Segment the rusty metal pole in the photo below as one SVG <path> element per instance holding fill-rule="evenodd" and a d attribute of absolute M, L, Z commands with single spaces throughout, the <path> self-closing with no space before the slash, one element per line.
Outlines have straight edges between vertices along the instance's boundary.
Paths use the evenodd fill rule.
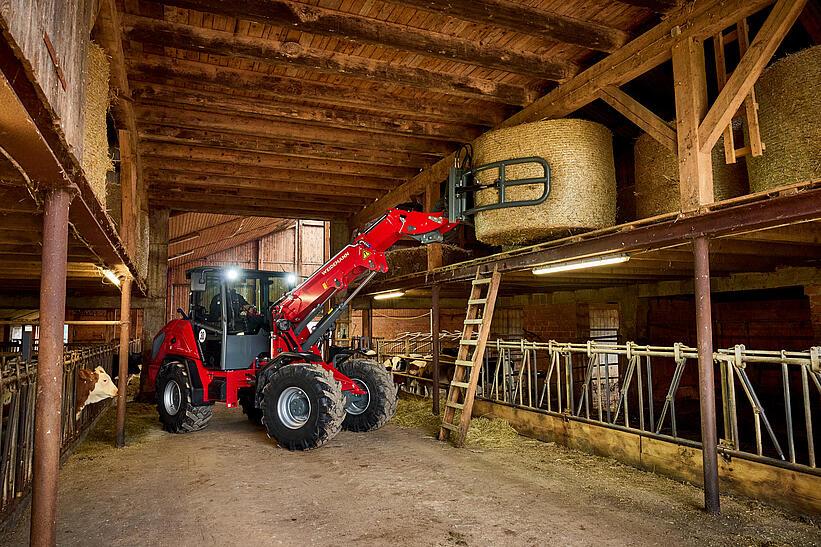
<path fill-rule="evenodd" d="M 53 546 L 56 541 L 56 524 L 58 479 L 61 443 L 63 363 L 63 329 L 65 310 L 68 235 L 68 216 L 72 193 L 70 189 L 63 187 L 55 187 L 46 191 L 43 209 L 42 268 L 40 294 L 40 327 L 35 418 L 30 539 L 30 545 L 38 547 Z"/>
<path fill-rule="evenodd" d="M 439 387 L 440 375 L 440 340 L 439 336 L 440 328 L 440 285 L 435 283 L 432 287 L 431 298 L 431 324 L 432 346 L 432 380 L 433 386 L 432 401 L 432 413 L 439 416 L 440 406 L 440 391 Z"/>
<path fill-rule="evenodd" d="M 121 279 L 121 303 L 120 316 L 118 388 L 115 444 L 118 449 L 125 445 L 125 431 L 126 401 L 128 377 L 129 344 L 130 334 L 130 319 L 131 289 L 132 281 L 130 276 L 126 274 Z"/>
<path fill-rule="evenodd" d="M 363 310 L 363 323 L 362 327 L 364 340 L 363 341 L 367 348 L 372 348 L 373 346 L 372 342 L 373 334 L 373 301 L 369 298 L 367 303 L 367 307 Z"/>
<path fill-rule="evenodd" d="M 709 513 L 718 514 L 720 510 L 717 445 L 717 435 L 714 380 L 710 275 L 709 252 L 709 243 L 707 238 L 702 236 L 693 240 L 695 278 L 694 280 L 696 312 L 699 383 L 704 492 L 705 508 Z"/>

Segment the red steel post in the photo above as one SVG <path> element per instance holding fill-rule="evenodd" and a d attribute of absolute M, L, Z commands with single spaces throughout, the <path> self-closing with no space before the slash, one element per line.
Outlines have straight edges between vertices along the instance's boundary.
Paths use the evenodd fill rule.
<path fill-rule="evenodd" d="M 700 406 L 705 509 L 711 514 L 718 514 L 720 510 L 717 445 L 713 352 L 709 251 L 708 238 L 702 236 L 693 239 L 695 280 L 694 280 L 696 311 Z"/>
<path fill-rule="evenodd" d="M 61 444 L 61 427 L 63 368 L 63 335 L 65 307 L 68 235 L 68 216 L 72 193 L 70 189 L 63 187 L 53 187 L 46 192 L 43 207 L 42 268 L 40 292 L 40 325 L 35 420 L 30 538 L 30 545 L 38 547 L 53 546 L 56 542 L 56 526 L 58 479 Z"/>
<path fill-rule="evenodd" d="M 125 445 L 125 425 L 128 372 L 130 326 L 130 309 L 132 280 L 130 276 L 124 275 L 121 281 L 121 303 L 120 318 L 118 388 L 116 423 L 116 434 L 115 444 L 119 449 Z"/>

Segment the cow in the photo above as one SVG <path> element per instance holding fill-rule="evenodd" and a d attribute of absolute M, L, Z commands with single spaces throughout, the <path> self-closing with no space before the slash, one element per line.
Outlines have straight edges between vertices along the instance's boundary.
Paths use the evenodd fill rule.
<path fill-rule="evenodd" d="M 86 369 L 78 369 L 78 375 L 75 412 L 78 420 L 84 407 L 89 404 L 118 396 L 118 390 L 111 378 L 102 367 L 97 366 L 93 371 Z"/>
<path fill-rule="evenodd" d="M 142 354 L 139 352 L 130 352 L 128 356 L 128 377 L 140 374 L 142 363 Z M 112 356 L 111 366 L 112 364 L 112 380 L 115 384 L 118 382 L 119 368 L 119 353 L 114 353 Z"/>

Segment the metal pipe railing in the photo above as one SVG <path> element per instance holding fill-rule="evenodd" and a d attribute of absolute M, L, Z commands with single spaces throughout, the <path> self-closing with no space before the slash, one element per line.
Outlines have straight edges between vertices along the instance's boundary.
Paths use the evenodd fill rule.
<path fill-rule="evenodd" d="M 36 356 L 28 361 L 23 360 L 19 353 L 0 353 L 0 405 L 2 412 L 0 419 L 0 517 L 13 509 L 15 502 L 24 496 L 30 487 L 32 478 L 32 465 L 37 362 Z M 61 423 L 61 452 L 67 452 L 94 422 L 108 405 L 104 404 L 91 405 L 85 408 L 78 419 L 75 414 L 77 371 L 82 368 L 93 369 L 100 366 L 110 374 L 114 372 L 112 368 L 113 357 L 118 351 L 117 344 L 101 344 L 79 347 L 73 346 L 64 348 L 63 361 Z M 129 343 L 129 352 L 140 352 L 141 340 L 135 339 Z"/>
<path fill-rule="evenodd" d="M 680 343 L 668 346 L 602 343 L 591 341 L 584 343 L 538 342 L 499 339 L 487 345 L 477 396 L 492 401 L 655 436 L 700 446 L 699 393 L 697 386 L 697 350 Z M 818 473 L 815 448 L 820 434 L 812 421 L 821 406 L 821 348 L 815 347 L 805 351 L 750 350 L 740 345 L 713 352 L 713 366 L 717 369 L 716 403 L 723 417 L 723 432 L 718 442 L 719 452 Z"/>

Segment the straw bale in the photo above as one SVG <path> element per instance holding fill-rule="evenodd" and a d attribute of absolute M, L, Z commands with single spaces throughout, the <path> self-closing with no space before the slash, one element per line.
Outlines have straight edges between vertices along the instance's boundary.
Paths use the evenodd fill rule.
<path fill-rule="evenodd" d="M 106 116 L 109 105 L 109 61 L 103 49 L 93 42 L 89 42 L 86 52 L 86 66 L 84 76 L 85 89 L 84 106 L 83 154 L 82 165 L 87 179 L 97 198 L 102 204 L 106 204 L 106 174 L 113 166 L 109 153 Z"/>
<path fill-rule="evenodd" d="M 420 272 L 427 270 L 427 253 L 428 247 L 424 246 L 416 246 L 418 247 L 396 249 L 386 252 L 386 259 L 388 263 L 388 272 L 386 276 L 397 276 Z M 443 265 L 447 265 L 468 260 L 472 255 L 469 251 L 453 245 L 442 244 L 442 255 Z"/>
<path fill-rule="evenodd" d="M 634 152 L 636 211 L 638 219 L 680 210 L 679 168 L 677 156 L 645 132 L 635 141 Z M 715 202 L 746 194 L 746 174 L 743 163 L 726 164 L 722 137 L 712 151 L 714 196 Z"/>
<path fill-rule="evenodd" d="M 821 46 L 815 46 L 781 59 L 765 70 L 756 86 L 756 95 L 759 106 L 759 120 L 762 140 L 766 148 L 762 157 L 747 157 L 751 193 L 765 191 L 772 188 L 819 178 L 821 174 L 821 83 Z"/>
<path fill-rule="evenodd" d="M 607 128 L 597 123 L 575 119 L 557 119 L 530 123 L 489 132 L 481 136 L 474 144 L 474 162 L 476 166 L 502 160 L 531 156 L 543 157 L 549 163 L 551 170 L 551 193 L 542 205 L 482 212 L 475 217 L 476 237 L 481 241 L 496 245 L 514 245 L 536 241 L 580 231 L 607 227 L 615 224 L 616 197 L 615 172 L 611 133 Z M 534 199 L 540 195 L 540 186 L 527 185 L 507 190 L 508 200 Z M 541 168 L 533 164 L 508 168 L 507 175 L 509 180 L 541 176 Z M 498 193 L 495 189 L 476 192 L 476 204 L 483 205 L 496 201 Z M 495 172 L 488 171 L 479 175 L 479 182 L 488 183 L 496 176 Z"/>

